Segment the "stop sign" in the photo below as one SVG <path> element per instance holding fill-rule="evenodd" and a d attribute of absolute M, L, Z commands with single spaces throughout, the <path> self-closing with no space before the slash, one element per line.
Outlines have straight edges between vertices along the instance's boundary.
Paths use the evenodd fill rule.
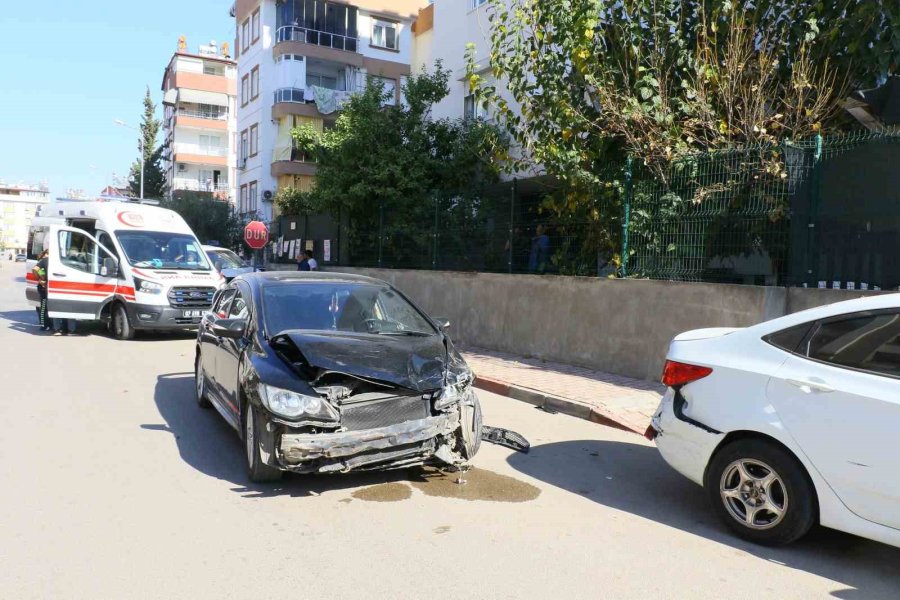
<path fill-rule="evenodd" d="M 246 225 L 244 232 L 244 237 L 245 241 L 250 248 L 257 250 L 262 249 L 269 241 L 269 232 L 267 227 L 264 223 L 257 221 L 252 221 Z"/>

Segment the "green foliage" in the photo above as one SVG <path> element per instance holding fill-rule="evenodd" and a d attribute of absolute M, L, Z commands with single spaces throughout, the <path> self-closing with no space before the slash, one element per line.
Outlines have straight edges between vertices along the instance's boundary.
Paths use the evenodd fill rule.
<path fill-rule="evenodd" d="M 292 187 L 286 187 L 278 190 L 275 196 L 274 200 L 282 214 L 293 216 L 308 214 L 314 209 L 310 198 L 311 194 Z"/>
<path fill-rule="evenodd" d="M 843 0 L 836 2 L 764 0 L 492 0 L 490 70 L 496 79 L 508 82 L 508 93 L 486 83 L 470 49 L 468 58 L 470 86 L 495 105 L 513 135 L 533 159 L 559 178 L 598 183 L 592 175 L 609 152 L 622 148 L 650 166 L 662 178 L 670 161 L 693 152 L 804 137 L 837 124 L 842 116 L 838 102 L 847 90 L 871 85 L 900 64 L 900 5 L 893 0 Z"/>
<path fill-rule="evenodd" d="M 370 254 L 376 252 L 370 231 L 377 231 L 383 214 L 392 214 L 391 230 L 385 237 L 390 251 L 420 255 L 427 240 L 416 234 L 433 219 L 433 202 L 428 201 L 438 189 L 462 193 L 498 179 L 508 152 L 507 138 L 499 128 L 484 121 L 432 119 L 431 107 L 449 94 L 449 73 L 439 62 L 432 71 L 409 77 L 404 87 L 405 104 L 388 105 L 393 93 L 386 92 L 381 82 L 373 80 L 364 92 L 353 96 L 344 107 L 335 127 L 320 134 L 308 127 L 296 128 L 293 133 L 297 147 L 313 155 L 318 163 L 315 188 L 310 195 L 291 194 L 284 204 L 294 210 L 293 203 L 299 199 L 300 208 L 350 217 L 351 252 Z"/>
<path fill-rule="evenodd" d="M 162 158 L 163 146 L 157 147 L 157 139 L 161 123 L 155 118 L 156 106 L 153 102 L 148 86 L 143 102 L 144 110 L 140 127 L 144 151 L 144 198 L 157 199 L 165 197 L 166 193 L 166 180 L 162 164 Z M 129 189 L 134 197 L 138 197 L 140 193 L 141 181 L 141 163 L 139 158 L 131 165 L 129 173 Z M 139 140 L 138 151 L 140 156 L 141 144 Z"/>
<path fill-rule="evenodd" d="M 243 245 L 243 229 L 245 224 L 234 214 L 229 203 L 213 199 L 201 192 L 183 191 L 176 191 L 171 200 L 162 200 L 160 206 L 175 211 L 183 217 L 202 243 L 214 240 L 224 247 L 237 250 Z"/>

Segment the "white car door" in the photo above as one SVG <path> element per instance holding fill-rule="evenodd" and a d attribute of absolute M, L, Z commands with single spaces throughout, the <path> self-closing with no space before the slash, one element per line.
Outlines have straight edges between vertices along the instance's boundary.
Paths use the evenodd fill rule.
<path fill-rule="evenodd" d="M 896 450 L 896 439 L 900 431 L 900 310 L 849 314 L 816 323 L 795 352 L 777 371 L 768 386 L 768 395 L 781 420 L 812 463 L 848 508 L 863 519 L 900 529 L 900 455 Z"/>
<path fill-rule="evenodd" d="M 118 262 L 94 237 L 79 229 L 54 225 L 50 227 L 48 266 L 48 312 L 50 317 L 89 320 L 99 319 L 101 307 L 117 292 Z"/>

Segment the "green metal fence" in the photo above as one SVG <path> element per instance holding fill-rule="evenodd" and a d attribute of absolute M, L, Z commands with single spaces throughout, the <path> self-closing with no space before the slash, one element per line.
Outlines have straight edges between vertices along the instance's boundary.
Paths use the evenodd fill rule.
<path fill-rule="evenodd" d="M 900 135 L 867 132 L 695 155 L 678 160 L 662 172 L 655 172 L 635 159 L 608 164 L 596 174 L 599 183 L 587 192 L 544 178 L 519 179 L 476 190 L 432 192 L 402 206 L 375 202 L 366 213 L 331 221 L 303 220 L 305 246 L 312 244 L 319 259 L 327 241 L 332 264 L 397 268 L 628 277 L 755 284 L 893 288 L 900 285 L 900 263 L 894 260 L 900 240 Z"/>

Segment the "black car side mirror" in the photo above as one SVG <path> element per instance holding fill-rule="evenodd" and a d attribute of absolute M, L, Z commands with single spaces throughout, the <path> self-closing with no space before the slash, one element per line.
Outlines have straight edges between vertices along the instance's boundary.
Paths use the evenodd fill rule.
<path fill-rule="evenodd" d="M 211 329 L 212 334 L 218 337 L 236 339 L 243 338 L 246 328 L 246 321 L 243 319 L 218 319 L 212 324 Z"/>
<path fill-rule="evenodd" d="M 444 317 L 432 317 L 433 320 L 439 328 L 443 331 L 448 330 L 451 324 L 450 320 Z"/>

